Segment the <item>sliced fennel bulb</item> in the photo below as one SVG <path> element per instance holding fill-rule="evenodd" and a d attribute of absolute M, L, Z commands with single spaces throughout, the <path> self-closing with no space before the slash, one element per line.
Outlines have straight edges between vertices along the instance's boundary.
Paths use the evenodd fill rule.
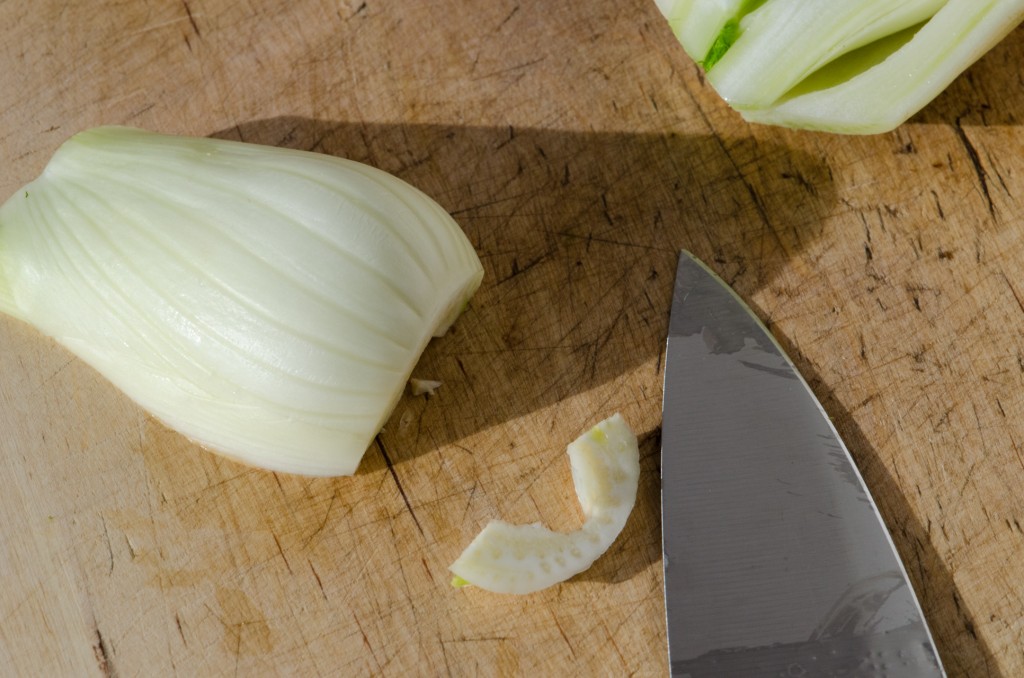
<path fill-rule="evenodd" d="M 900 2 L 836 2 L 832 0 L 771 0 L 742 19 L 738 38 L 708 71 L 708 80 L 725 100 L 739 108 L 762 108 L 770 105 L 811 74 L 837 57 L 889 35 L 925 21 L 941 7 L 947 0 L 912 0 Z"/>
<path fill-rule="evenodd" d="M 575 489 L 585 518 L 582 528 L 570 533 L 557 533 L 539 524 L 514 525 L 498 520 L 491 521 L 467 547 L 450 568 L 455 576 L 452 582 L 455 587 L 472 585 L 495 592 L 521 594 L 535 592 L 565 580 L 585 570 L 610 547 L 623 528 L 635 503 L 639 478 L 639 457 L 637 439 L 620 414 L 615 414 L 584 433 L 567 447 Z"/>
<path fill-rule="evenodd" d="M 1024 0 L 846 0 L 837 3 L 832 0 L 655 0 L 687 52 L 705 67 L 707 80 L 726 101 L 749 121 L 843 133 L 876 133 L 892 130 L 922 108 L 1024 19 Z"/>
<path fill-rule="evenodd" d="M 311 475 L 350 475 L 392 410 L 430 337 L 445 332 L 479 285 L 484 271 L 469 241 L 448 214 L 430 198 L 394 176 L 359 163 L 320 154 L 213 139 L 166 136 L 123 127 L 103 127 L 77 134 L 60 147 L 40 177 L 17 192 L 0 209 L 0 310 L 24 320 L 69 348 L 161 421 L 213 451 L 262 468 Z"/>
<path fill-rule="evenodd" d="M 1024 0 L 951 0 L 902 46 L 880 63 L 839 82 L 830 81 L 827 71 L 808 78 L 805 88 L 798 88 L 767 108 L 740 111 L 748 121 L 847 133 L 875 133 L 891 130 L 903 123 L 946 89 L 953 80 L 988 51 L 1024 19 Z"/>

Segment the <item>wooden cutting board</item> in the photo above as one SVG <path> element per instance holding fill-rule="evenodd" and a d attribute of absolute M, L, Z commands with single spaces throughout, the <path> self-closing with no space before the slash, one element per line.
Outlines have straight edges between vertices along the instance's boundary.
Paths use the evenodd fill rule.
<path fill-rule="evenodd" d="M 405 396 L 353 478 L 313 479 L 258 471 L 212 456 L 152 420 L 80 361 L 18 320 L 0 319 L 0 667 L 20 675 L 660 675 L 666 671 L 658 476 L 663 350 L 677 250 L 688 247 L 727 279 L 773 329 L 838 425 L 890 525 L 951 675 L 1024 675 L 1024 396 L 1024 128 L 1024 32 L 1016 31 L 915 119 L 889 135 L 855 138 L 747 126 L 706 87 L 649 0 L 573 2 L 316 0 L 66 2 L 13 0 L 0 4 L 1 198 L 36 176 L 59 143 L 83 127 L 111 123 L 308 149 L 355 158 L 393 172 L 435 197 L 462 225 L 485 263 L 486 281 L 451 333 L 429 345 L 415 375 L 444 382 L 434 398 Z M 641 436 L 642 472 L 638 503 L 621 537 L 591 570 L 563 585 L 525 598 L 450 588 L 447 567 L 484 524 L 493 517 L 570 529 L 580 521 L 563 447 L 587 426 L 619 410 Z"/>

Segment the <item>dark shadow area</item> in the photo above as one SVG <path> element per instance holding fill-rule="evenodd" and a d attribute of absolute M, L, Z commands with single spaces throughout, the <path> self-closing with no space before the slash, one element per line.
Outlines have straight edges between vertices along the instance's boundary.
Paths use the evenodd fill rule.
<path fill-rule="evenodd" d="M 255 121 L 218 132 L 215 137 L 321 152 L 364 162 L 395 174 L 429 194 L 454 216 L 477 250 L 485 269 L 485 280 L 469 307 L 447 335 L 430 343 L 413 374 L 444 383 L 433 398 L 405 398 L 360 466 L 360 475 L 391 469 L 409 460 L 450 444 L 465 454 L 518 455 L 515 450 L 470 450 L 459 441 L 605 384 L 644 365 L 653 365 L 649 395 L 660 403 L 661 359 L 667 332 L 673 280 L 679 249 L 688 249 L 710 264 L 744 299 L 772 284 L 785 263 L 818 235 L 836 199 L 826 159 L 751 138 L 732 140 L 692 136 L 327 121 L 288 116 Z M 995 664 L 990 650 L 970 632 L 974 622 L 960 605 L 955 583 L 893 478 L 887 475 L 864 435 L 799 353 L 779 337 L 832 416 L 866 478 L 909 571 L 950 674 Z M 660 563 L 660 429 L 640 431 L 641 479 L 637 505 L 621 538 L 643 542 L 616 543 L 581 579 L 618 583 Z"/>
<path fill-rule="evenodd" d="M 252 122 L 216 133 L 216 137 L 320 152 L 361 161 L 393 173 L 428 193 L 453 215 L 473 243 L 485 267 L 485 279 L 469 308 L 445 336 L 430 343 L 413 375 L 443 382 L 442 388 L 430 399 L 405 396 L 360 466 L 360 475 L 389 469 L 398 483 L 402 463 L 488 428 L 501 425 L 616 379 L 645 363 L 652 364 L 650 394 L 660 410 L 660 361 L 666 337 L 675 268 L 680 248 L 687 248 L 713 265 L 742 295 L 772 284 L 778 269 L 820 233 L 822 217 L 832 210 L 835 197 L 827 162 L 796 150 L 749 139 L 725 141 L 711 137 L 428 125 L 343 123 L 284 116 Z M 641 479 L 637 504 L 621 539 L 581 579 L 623 581 L 660 562 L 660 430 L 640 431 Z M 461 446 L 466 454 L 515 459 L 520 450 L 474 450 Z"/>
<path fill-rule="evenodd" d="M 454 216 L 476 248 L 485 268 L 485 280 L 468 308 L 447 335 L 430 343 L 413 375 L 444 383 L 435 398 L 405 398 L 400 408 L 412 413 L 421 436 L 402 436 L 396 413 L 382 437 L 395 464 L 599 386 L 661 355 L 666 337 L 673 279 L 679 249 L 687 248 L 710 263 L 744 296 L 771 283 L 780 267 L 820 231 L 820 220 L 834 205 L 833 187 L 825 161 L 785 147 L 745 139 L 730 143 L 711 137 L 427 125 L 342 123 L 289 117 L 255 121 L 216 133 L 217 137 L 315 151 L 361 161 L 393 173 L 426 192 Z M 362 474 L 380 468 L 383 455 L 370 452 L 359 469 Z"/>
<path fill-rule="evenodd" d="M 988 676 L 992 678 L 1004 678 L 998 667 L 998 660 L 984 641 L 977 635 L 974 614 L 964 607 L 952 574 L 932 544 L 929 529 L 916 518 L 900 484 L 878 460 L 873 448 L 852 414 L 841 404 L 825 381 L 787 338 L 776 333 L 776 337 L 794 362 L 829 415 L 862 474 L 889 531 L 924 613 L 948 676 Z"/>

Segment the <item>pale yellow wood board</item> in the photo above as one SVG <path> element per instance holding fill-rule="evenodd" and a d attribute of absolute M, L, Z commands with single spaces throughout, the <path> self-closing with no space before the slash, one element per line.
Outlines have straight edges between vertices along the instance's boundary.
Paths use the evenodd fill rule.
<path fill-rule="evenodd" d="M 1024 508 L 1019 489 L 1024 479 L 1024 298 L 1021 195 L 1024 154 L 1023 33 L 1016 31 L 924 111 L 891 135 L 851 138 L 747 126 L 707 88 L 649 1 L 521 4 L 514 2 L 53 2 L 0 3 L 1 199 L 35 176 L 60 142 L 77 130 L 106 122 L 303 148 L 352 157 L 395 173 L 432 195 L 457 217 L 487 268 L 484 285 L 451 333 L 430 345 L 415 374 L 444 382 L 435 398 L 403 398 L 379 440 L 367 454 L 355 478 L 314 480 L 248 469 L 206 453 L 152 420 L 82 363 L 20 321 L 0 319 L 0 569 L 0 665 L 22 675 L 659 675 L 666 671 L 658 479 L 662 360 L 676 252 L 688 247 L 723 275 L 772 327 L 838 425 L 873 492 L 917 589 L 951 675 L 1024 674 Z M 447 566 L 491 517 L 570 528 L 579 520 L 563 447 L 589 424 L 621 410 L 641 437 L 642 475 L 637 507 L 620 539 L 593 569 L 560 587 L 522 598 L 451 589 Z"/>

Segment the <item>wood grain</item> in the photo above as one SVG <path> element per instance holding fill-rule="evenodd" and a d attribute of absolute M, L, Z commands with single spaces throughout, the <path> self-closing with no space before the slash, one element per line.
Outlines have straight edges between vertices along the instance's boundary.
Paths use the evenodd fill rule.
<path fill-rule="evenodd" d="M 39 2 L 0 2 L 0 139 L 7 161 L 0 170 L 0 198 L 32 179 L 66 136 L 94 124 L 115 123 L 315 150 L 361 160 L 397 174 L 435 197 L 462 225 L 484 261 L 486 282 L 452 332 L 430 344 L 415 375 L 444 382 L 435 397 L 404 397 L 353 478 L 315 480 L 253 470 L 212 456 L 154 422 L 82 363 L 19 321 L 0 319 L 0 572 L 0 665 L 20 675 L 657 675 L 665 673 L 658 474 L 662 357 L 676 253 L 685 246 L 707 261 L 751 303 L 798 363 L 848 443 L 892 531 L 952 675 L 1014 676 L 1024 674 L 1024 502 L 1019 491 L 1024 475 L 1024 246 L 1022 242 L 1024 32 L 1016 31 L 914 119 L 893 133 L 861 139 L 749 126 L 717 100 L 648 1 L 568 3 L 261 0 Z M 638 504 L 620 539 L 592 569 L 564 585 L 525 598 L 450 589 L 447 566 L 492 516 L 568 529 L 579 522 L 563 447 L 584 428 L 618 409 L 641 435 L 642 475 Z"/>

